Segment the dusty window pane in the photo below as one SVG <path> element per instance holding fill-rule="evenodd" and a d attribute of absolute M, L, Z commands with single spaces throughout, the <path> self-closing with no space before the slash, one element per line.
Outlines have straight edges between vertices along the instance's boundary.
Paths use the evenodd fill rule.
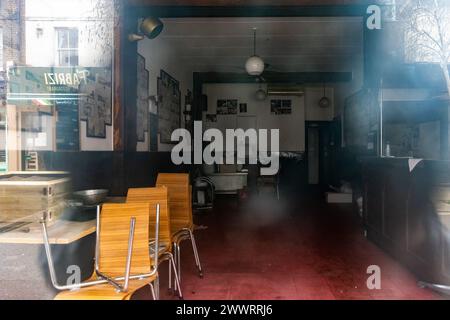
<path fill-rule="evenodd" d="M 69 41 L 68 40 L 68 30 L 64 29 L 60 29 L 59 31 L 58 29 L 58 47 L 61 48 L 67 48 L 68 46 Z"/>

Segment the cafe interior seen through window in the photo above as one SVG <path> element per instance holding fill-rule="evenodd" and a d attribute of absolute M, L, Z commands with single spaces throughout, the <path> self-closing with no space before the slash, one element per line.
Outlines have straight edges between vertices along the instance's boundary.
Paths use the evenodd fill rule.
<path fill-rule="evenodd" d="M 0 298 L 47 299 L 89 298 L 100 283 L 105 297 L 128 299 L 143 282 L 146 287 L 145 298 L 228 299 L 439 299 L 442 292 L 450 294 L 450 0 L 286 0 L 218 1 L 104 0 L 0 0 Z M 95 278 L 97 282 L 78 288 L 79 283 Z M 136 275 L 136 265 L 147 273 Z M 159 224 L 158 241 L 154 226 Z"/>

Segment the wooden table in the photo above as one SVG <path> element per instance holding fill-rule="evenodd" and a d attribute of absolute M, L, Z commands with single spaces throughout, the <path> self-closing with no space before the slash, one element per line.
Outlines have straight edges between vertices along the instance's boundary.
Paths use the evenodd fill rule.
<path fill-rule="evenodd" d="M 69 244 L 93 233 L 96 231 L 96 221 L 95 219 L 88 221 L 81 222 L 59 219 L 52 225 L 48 227 L 49 240 L 50 244 Z M 42 227 L 40 223 L 36 222 L 22 227 L 15 230 L 4 233 L 0 233 L 0 244 L 43 244 L 43 240 Z M 121 203 L 125 201 L 125 197 L 108 197 L 105 203 Z"/>
<path fill-rule="evenodd" d="M 0 256 L 3 260 L 0 264 L 0 299 L 52 299 L 57 292 L 51 285 L 43 243 L 43 236 L 40 223 L 33 223 L 12 231 L 0 234 Z M 84 280 L 92 276 L 94 263 L 96 219 L 80 222 L 60 219 L 48 227 L 49 241 L 52 245 L 52 254 L 56 271 L 56 275 L 59 283 L 65 283 L 70 275 L 68 271 L 70 266 L 78 266 L 81 271 L 81 279 Z M 108 198 L 106 202 L 111 203 L 118 203 L 123 202 L 125 198 Z"/>
<path fill-rule="evenodd" d="M 63 220 L 59 220 L 48 228 L 49 240 L 50 244 L 69 244 L 95 232 L 96 230 L 96 219 L 88 221 L 79 222 Z M 15 230 L 0 234 L 0 244 L 43 244 L 43 237 L 41 223 L 34 223 Z M 28 229 L 28 232 L 24 231 Z"/>

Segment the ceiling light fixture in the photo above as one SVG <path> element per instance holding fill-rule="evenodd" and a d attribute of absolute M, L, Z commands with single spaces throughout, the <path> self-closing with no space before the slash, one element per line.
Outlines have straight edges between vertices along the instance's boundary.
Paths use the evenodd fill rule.
<path fill-rule="evenodd" d="M 267 96 L 267 92 L 262 87 L 260 83 L 259 88 L 260 89 L 258 89 L 255 94 L 255 99 L 259 101 L 263 101 L 266 100 Z"/>
<path fill-rule="evenodd" d="M 264 101 L 267 97 L 267 95 L 266 91 L 262 89 L 258 89 L 255 95 L 256 99 L 256 100 L 260 101 Z"/>
<path fill-rule="evenodd" d="M 324 108 L 328 108 L 330 105 L 330 100 L 326 95 L 326 91 L 325 84 L 323 84 L 323 97 L 319 100 L 318 105 L 319 103 L 319 107 Z"/>
<path fill-rule="evenodd" d="M 257 55 L 256 54 L 256 28 L 253 28 L 254 33 L 253 54 L 252 56 L 248 58 L 245 64 L 245 68 L 248 74 L 252 76 L 257 76 L 261 75 L 264 71 L 265 67 L 265 64 L 263 60 Z"/>

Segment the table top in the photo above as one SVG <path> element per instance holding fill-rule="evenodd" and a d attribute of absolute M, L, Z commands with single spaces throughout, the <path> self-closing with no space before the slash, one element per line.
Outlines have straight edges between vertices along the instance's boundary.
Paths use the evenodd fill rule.
<path fill-rule="evenodd" d="M 52 225 L 48 227 L 49 242 L 52 244 L 69 244 L 95 232 L 96 228 L 96 219 L 82 222 L 71 221 L 59 219 Z M 0 244 L 43 244 L 43 238 L 42 227 L 40 223 L 34 223 L 18 229 L 1 234 L 0 235 Z"/>
<path fill-rule="evenodd" d="M 47 228 L 49 237 L 50 244 L 63 244 L 63 245 L 72 243 L 95 232 L 96 230 L 96 219 L 81 222 L 59 219 Z M 43 237 L 41 224 L 37 222 L 22 227 L 15 230 L 0 234 L 0 244 L 43 244 Z M 106 200 L 107 203 L 119 203 L 124 202 L 124 197 L 111 197 Z"/>

